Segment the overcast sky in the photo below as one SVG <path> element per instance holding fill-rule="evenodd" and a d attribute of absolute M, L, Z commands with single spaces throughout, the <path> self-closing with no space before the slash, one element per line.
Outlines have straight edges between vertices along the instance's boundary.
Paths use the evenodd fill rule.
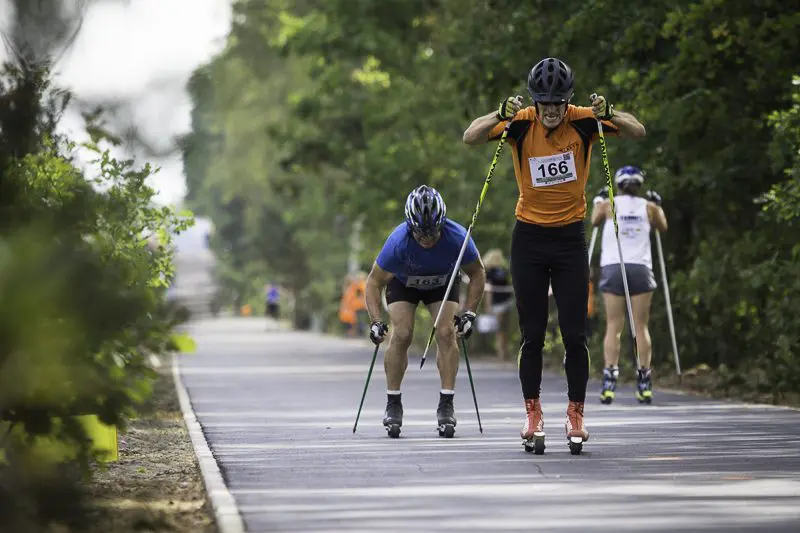
<path fill-rule="evenodd" d="M 191 102 L 186 92 L 186 83 L 194 68 L 211 59 L 222 46 L 230 25 L 230 0 L 131 0 L 127 2 L 99 2 L 88 8 L 82 28 L 75 42 L 57 66 L 57 84 L 71 89 L 79 101 L 121 99 L 128 101 L 130 118 L 149 141 L 159 148 L 166 147 L 175 136 L 189 131 Z M 161 203 L 178 203 L 185 193 L 185 181 L 180 153 L 165 158 L 148 160 L 162 168 L 151 183 L 159 192 L 157 200 Z M 78 112 L 70 112 L 64 118 L 60 128 L 77 140 L 85 140 L 82 130 L 83 122 Z M 0 0 L 0 24 L 4 24 L 10 10 L 7 0 Z M 0 45 L 0 60 L 7 54 Z"/>

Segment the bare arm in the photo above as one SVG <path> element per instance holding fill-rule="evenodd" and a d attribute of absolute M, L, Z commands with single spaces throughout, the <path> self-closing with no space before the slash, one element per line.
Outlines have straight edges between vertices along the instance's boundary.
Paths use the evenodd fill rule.
<path fill-rule="evenodd" d="M 497 117 L 496 111 L 489 114 L 476 118 L 465 131 L 462 138 L 464 143 L 471 145 L 480 145 L 489 142 L 488 134 L 500 121 Z"/>
<path fill-rule="evenodd" d="M 663 208 L 652 202 L 648 202 L 647 205 L 648 213 L 650 220 L 653 225 L 658 231 L 663 232 L 667 231 L 668 226 L 665 214 Z"/>
<path fill-rule="evenodd" d="M 615 110 L 614 115 L 611 121 L 619 130 L 619 138 L 642 138 L 646 136 L 646 132 L 645 128 L 632 114 Z"/>
<path fill-rule="evenodd" d="M 371 323 L 382 319 L 382 301 L 381 296 L 383 290 L 393 278 L 393 274 L 384 270 L 375 262 L 366 280 L 365 299 L 368 313 L 370 318 Z"/>
<path fill-rule="evenodd" d="M 465 304 L 466 310 L 477 312 L 481 300 L 484 292 L 486 281 L 486 273 L 480 256 L 478 259 L 468 264 L 462 265 L 462 268 L 469 278 L 467 290 L 467 296 Z"/>
<path fill-rule="evenodd" d="M 610 206 L 610 200 L 604 200 L 603 202 L 599 202 L 595 204 L 593 209 L 591 223 L 594 226 L 599 226 L 606 218 L 608 214 L 608 210 Z"/>

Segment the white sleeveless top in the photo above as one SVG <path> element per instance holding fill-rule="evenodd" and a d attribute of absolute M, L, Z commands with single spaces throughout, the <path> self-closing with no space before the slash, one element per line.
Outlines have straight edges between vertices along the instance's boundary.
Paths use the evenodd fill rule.
<path fill-rule="evenodd" d="M 615 206 L 619 229 L 619 235 L 622 252 L 625 264 L 640 264 L 645 265 L 652 270 L 652 263 L 650 233 L 651 227 L 647 211 L 647 202 L 644 198 L 627 195 L 615 196 Z M 600 267 L 620 263 L 613 221 L 608 218 L 604 223 L 601 245 Z"/>

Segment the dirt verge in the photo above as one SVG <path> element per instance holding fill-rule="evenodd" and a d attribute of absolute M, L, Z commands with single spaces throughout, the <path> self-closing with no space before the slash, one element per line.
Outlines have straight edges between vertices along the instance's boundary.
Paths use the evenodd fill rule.
<path fill-rule="evenodd" d="M 169 366 L 169 359 L 165 360 L 155 387 L 153 398 L 142 412 L 141 417 L 130 421 L 126 432 L 119 435 L 120 447 L 119 461 L 97 471 L 91 484 L 90 491 L 94 505 L 92 527 L 87 533 L 218 533 L 196 458 L 181 412 Z"/>

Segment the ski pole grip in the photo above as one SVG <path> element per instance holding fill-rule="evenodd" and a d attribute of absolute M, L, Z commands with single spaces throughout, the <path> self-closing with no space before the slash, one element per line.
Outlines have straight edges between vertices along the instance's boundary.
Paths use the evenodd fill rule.
<path fill-rule="evenodd" d="M 597 97 L 598 96 L 597 93 L 592 93 L 590 96 L 590 101 L 594 101 Z"/>

